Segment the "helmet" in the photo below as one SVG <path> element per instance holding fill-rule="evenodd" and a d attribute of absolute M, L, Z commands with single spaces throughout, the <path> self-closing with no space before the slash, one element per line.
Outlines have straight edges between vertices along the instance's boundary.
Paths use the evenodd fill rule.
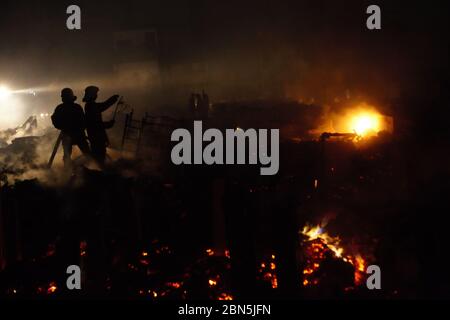
<path fill-rule="evenodd" d="M 88 86 L 85 90 L 85 96 L 84 94 L 83 101 L 85 102 L 91 100 L 95 100 L 96 97 L 99 90 L 99 88 L 95 86 Z"/>
<path fill-rule="evenodd" d="M 72 102 L 76 100 L 77 98 L 74 94 L 72 89 L 70 88 L 63 88 L 61 92 L 61 97 L 64 102 Z"/>

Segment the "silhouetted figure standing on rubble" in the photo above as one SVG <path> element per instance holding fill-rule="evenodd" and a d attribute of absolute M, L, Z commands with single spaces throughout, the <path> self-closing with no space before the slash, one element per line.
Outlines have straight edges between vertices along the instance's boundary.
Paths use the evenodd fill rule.
<path fill-rule="evenodd" d="M 198 95 L 199 99 L 198 105 L 199 117 L 200 119 L 204 121 L 208 119 L 209 107 L 209 97 L 203 90 L 202 95 Z"/>
<path fill-rule="evenodd" d="M 206 121 L 208 117 L 209 109 L 209 104 L 210 104 L 208 95 L 203 91 L 202 94 L 194 93 L 192 93 L 189 99 L 189 110 L 194 120 L 199 120 Z"/>
<path fill-rule="evenodd" d="M 91 145 L 92 153 L 93 157 L 102 168 L 104 166 L 106 155 L 106 147 L 108 146 L 109 142 L 106 130 L 114 126 L 114 120 L 103 122 L 102 113 L 112 106 L 117 102 L 119 95 L 114 95 L 105 101 L 100 103 L 96 101 L 99 88 L 95 86 L 90 86 L 85 89 L 85 95 L 83 99 L 85 103 L 86 122 L 87 128 L 88 138 Z"/>
<path fill-rule="evenodd" d="M 188 104 L 188 108 L 191 116 L 194 120 L 195 118 L 196 111 L 197 105 L 197 95 L 193 93 L 190 96 Z"/>
<path fill-rule="evenodd" d="M 201 99 L 201 95 L 196 93 L 195 96 L 195 106 L 194 119 L 196 120 L 200 120 L 200 111 Z"/>
<path fill-rule="evenodd" d="M 85 133 L 86 123 L 85 115 L 81 106 L 75 103 L 77 98 L 70 88 L 64 88 L 61 92 L 62 104 L 58 105 L 51 117 L 53 125 L 58 129 L 61 130 L 62 136 L 62 142 L 64 153 L 63 159 L 65 167 L 71 167 L 72 161 L 71 162 L 72 146 L 76 144 L 84 155 L 90 155 L 90 150 Z"/>

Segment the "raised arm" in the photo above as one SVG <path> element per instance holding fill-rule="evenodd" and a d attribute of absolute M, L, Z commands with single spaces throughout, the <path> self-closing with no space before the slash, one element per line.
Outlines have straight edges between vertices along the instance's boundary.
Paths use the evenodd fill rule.
<path fill-rule="evenodd" d="M 100 112 L 103 112 L 110 108 L 110 107 L 116 103 L 119 97 L 119 95 L 114 95 L 105 101 L 100 103 L 98 103 L 98 107 Z"/>

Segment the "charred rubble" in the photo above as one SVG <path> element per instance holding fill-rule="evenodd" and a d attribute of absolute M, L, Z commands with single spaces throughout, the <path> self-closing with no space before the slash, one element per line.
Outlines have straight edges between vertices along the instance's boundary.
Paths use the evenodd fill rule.
<path fill-rule="evenodd" d="M 417 182 L 405 179 L 410 173 L 402 169 L 405 155 L 398 152 L 407 141 L 380 134 L 359 145 L 340 137 L 324 139 L 296 139 L 284 136 L 280 146 L 281 172 L 275 177 L 261 177 L 253 166 L 232 166 L 228 167 L 198 166 L 189 168 L 167 165 L 149 166 L 149 155 L 114 159 L 103 172 L 81 165 L 64 183 L 52 184 L 40 178 L 10 180 L 7 176 L 13 174 L 14 165 L 3 169 L 0 193 L 0 297 L 40 297 L 51 298 L 116 297 L 152 300 L 161 299 L 210 299 L 273 298 L 317 299 L 324 298 L 396 298 L 442 294 L 446 292 L 443 286 L 438 291 L 428 292 L 433 275 L 428 273 L 428 259 L 435 255 L 423 249 L 411 250 L 421 244 L 412 241 L 420 225 L 417 214 L 410 215 L 409 210 L 422 200 L 422 208 L 437 196 L 430 194 L 415 199 Z M 7 157 L 18 149 L 31 166 L 40 167 L 34 162 L 42 137 L 19 137 L 0 151 Z M 364 267 L 371 263 L 383 265 L 383 292 L 374 292 L 366 289 Z M 79 293 L 65 290 L 66 269 L 69 264 L 79 264 L 83 271 L 82 286 L 87 289 Z M 302 228 L 310 223 L 320 225 L 316 233 L 302 233 Z M 155 144 L 163 155 L 156 160 L 167 158 L 168 147 L 151 141 L 148 145 Z M 233 118 L 222 123 L 223 127 L 240 125 Z M 442 194 L 447 187 L 440 183 L 434 187 Z M 163 131 L 158 131 L 159 140 L 167 141 Z M 408 258 L 404 260 L 395 259 L 397 255 Z"/>

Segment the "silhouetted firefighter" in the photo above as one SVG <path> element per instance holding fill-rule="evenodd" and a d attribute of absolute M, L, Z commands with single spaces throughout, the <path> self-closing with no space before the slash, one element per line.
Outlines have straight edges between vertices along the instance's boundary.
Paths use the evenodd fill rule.
<path fill-rule="evenodd" d="M 197 95 L 193 93 L 190 96 L 188 104 L 188 110 L 192 118 L 195 119 L 197 104 Z"/>
<path fill-rule="evenodd" d="M 72 145 L 77 145 L 83 154 L 88 155 L 90 154 L 90 150 L 85 133 L 86 123 L 86 119 L 82 107 L 74 102 L 78 99 L 70 88 L 64 88 L 61 92 L 62 104 L 58 105 L 51 117 L 54 127 L 61 130 L 61 137 L 64 153 L 63 159 L 65 167 L 70 167 L 72 163 L 71 159 L 72 149 Z"/>
<path fill-rule="evenodd" d="M 204 121 L 208 119 L 209 107 L 209 96 L 203 91 L 202 90 L 202 95 L 198 95 L 200 99 L 199 100 L 198 104 L 199 114 L 200 119 Z"/>
<path fill-rule="evenodd" d="M 209 101 L 209 97 L 203 90 L 201 94 L 192 93 L 189 99 L 188 108 L 189 106 L 189 112 L 191 113 L 191 117 L 196 120 L 200 120 L 205 121 L 208 119 L 209 107 L 210 102 Z"/>
<path fill-rule="evenodd" d="M 106 130 L 113 127 L 115 122 L 114 120 L 103 122 L 102 113 L 116 103 L 120 95 L 115 95 L 101 103 L 96 102 L 98 92 L 99 88 L 94 86 L 90 86 L 85 89 L 85 95 L 83 99 L 85 103 L 85 107 L 86 119 L 88 138 L 91 145 L 92 153 L 93 157 L 102 168 L 104 164 L 106 156 L 106 148 L 109 144 L 109 142 Z"/>

